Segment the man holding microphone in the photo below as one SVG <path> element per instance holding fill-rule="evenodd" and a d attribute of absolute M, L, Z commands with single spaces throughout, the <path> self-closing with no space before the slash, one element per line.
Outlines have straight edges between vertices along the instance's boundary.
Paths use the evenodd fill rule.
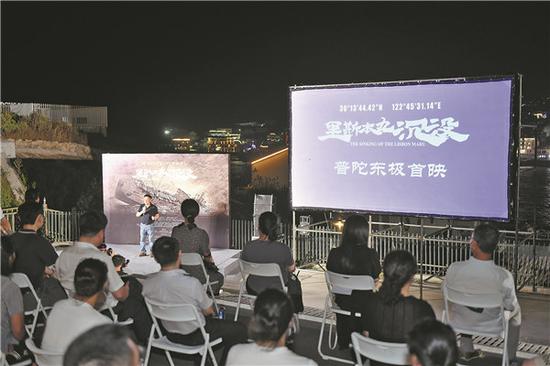
<path fill-rule="evenodd" d="M 139 256 L 147 256 L 153 244 L 154 227 L 154 223 L 160 216 L 158 209 L 152 202 L 152 196 L 147 193 L 144 196 L 144 203 L 140 205 L 137 214 L 136 212 L 136 217 L 141 217 L 140 226 L 140 252 Z M 146 245 L 145 239 L 147 235 L 148 242 Z"/>

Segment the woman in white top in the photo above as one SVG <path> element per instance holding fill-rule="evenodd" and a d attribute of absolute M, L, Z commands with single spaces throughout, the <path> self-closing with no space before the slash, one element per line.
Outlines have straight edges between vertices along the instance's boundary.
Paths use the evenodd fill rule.
<path fill-rule="evenodd" d="M 307 358 L 298 355 L 289 350 L 285 345 L 289 327 L 291 321 L 293 316 L 293 307 L 290 298 L 284 293 L 277 289 L 266 289 L 257 297 L 254 307 L 254 314 L 249 324 L 249 337 L 255 341 L 255 343 L 243 344 L 239 344 L 232 347 L 227 358 L 226 366 L 237 365 L 251 365 L 310 366 L 316 366 L 317 363 Z"/>

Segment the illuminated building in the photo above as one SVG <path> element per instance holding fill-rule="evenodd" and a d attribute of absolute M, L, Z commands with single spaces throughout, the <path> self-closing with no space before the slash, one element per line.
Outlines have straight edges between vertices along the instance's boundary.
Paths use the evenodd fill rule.
<path fill-rule="evenodd" d="M 528 158 L 533 158 L 535 153 L 535 138 L 533 137 L 525 137 L 520 139 L 520 153 L 521 157 Z"/>
<path fill-rule="evenodd" d="M 181 138 L 173 138 L 172 141 L 173 150 L 183 152 L 188 152 L 193 150 L 192 145 L 191 138 L 185 137 Z"/>
<path fill-rule="evenodd" d="M 220 129 L 210 130 L 207 137 L 207 148 L 208 152 L 238 152 L 240 148 L 241 142 L 241 137 L 240 133 L 233 133 L 232 129 L 226 128 L 224 129 Z"/>

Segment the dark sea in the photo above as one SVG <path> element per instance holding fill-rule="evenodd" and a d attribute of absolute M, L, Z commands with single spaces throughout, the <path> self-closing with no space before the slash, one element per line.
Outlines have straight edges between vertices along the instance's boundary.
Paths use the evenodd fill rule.
<path fill-rule="evenodd" d="M 542 167 L 522 167 L 520 173 L 520 200 L 519 204 L 520 214 L 520 222 L 527 222 L 532 226 L 534 222 L 537 228 L 545 228 L 550 230 L 550 167 Z"/>

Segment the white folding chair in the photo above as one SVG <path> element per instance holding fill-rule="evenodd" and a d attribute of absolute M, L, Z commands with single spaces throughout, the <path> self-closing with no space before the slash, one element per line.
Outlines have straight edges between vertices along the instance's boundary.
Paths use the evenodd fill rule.
<path fill-rule="evenodd" d="M 353 290 L 373 290 L 375 286 L 374 280 L 371 276 L 365 275 L 345 275 L 327 271 L 325 275 L 326 284 L 328 289 L 328 293 L 325 301 L 325 305 L 318 343 L 318 352 L 324 360 L 331 360 L 349 364 L 353 364 L 353 362 L 345 359 L 327 355 L 322 352 L 322 344 L 325 326 L 328 322 L 329 329 L 328 340 L 329 349 L 333 350 L 336 348 L 338 336 L 335 331 L 334 341 L 332 341 L 333 321 L 327 321 L 331 313 L 349 316 L 360 317 L 362 313 L 353 313 L 349 311 L 341 309 L 335 302 L 335 294 L 346 295 L 351 295 Z"/>
<path fill-rule="evenodd" d="M 8 364 L 7 360 L 6 359 L 6 355 L 3 353 L 1 353 L 0 364 L 2 366 L 22 366 L 31 365 L 33 360 L 29 359 L 16 363 L 12 364 Z"/>
<path fill-rule="evenodd" d="M 203 259 L 201 255 L 197 253 L 182 253 L 181 258 L 181 265 L 192 266 L 200 266 L 206 280 L 205 284 L 203 286 L 205 290 L 209 290 L 209 292 L 212 296 L 212 298 L 216 312 L 217 314 L 219 311 L 218 305 L 217 303 L 211 285 L 219 283 L 216 281 L 210 281 L 209 275 L 207 274 L 206 269 L 204 265 Z"/>
<path fill-rule="evenodd" d="M 26 274 L 22 273 L 13 273 L 8 277 L 22 290 L 28 289 L 32 295 L 36 303 L 35 309 L 29 310 L 25 310 L 24 313 L 25 316 L 30 315 L 33 317 L 32 324 L 29 325 L 25 324 L 25 329 L 28 335 L 31 337 L 33 336 L 37 323 L 40 312 L 43 314 L 45 320 L 47 319 L 47 315 L 46 310 L 50 310 L 52 307 L 44 307 L 33 286 Z"/>
<path fill-rule="evenodd" d="M 209 335 L 200 323 L 200 316 L 195 306 L 190 304 L 161 304 L 145 298 L 146 305 L 151 315 L 153 323 L 148 341 L 144 365 L 147 366 L 149 361 L 150 351 L 152 347 L 164 350 L 169 362 L 171 366 L 174 366 L 170 351 L 178 353 L 191 354 L 200 354 L 202 357 L 201 362 L 201 366 L 205 365 L 207 355 L 210 355 L 213 365 L 217 366 L 212 347 L 222 342 L 222 338 L 211 340 Z M 163 335 L 159 323 L 162 320 L 174 322 L 191 322 L 198 326 L 205 341 L 203 345 L 189 346 L 171 342 L 167 337 Z"/>
<path fill-rule="evenodd" d="M 244 293 L 246 286 L 246 282 L 249 275 L 252 275 L 264 277 L 278 277 L 280 281 L 282 290 L 287 293 L 287 289 L 284 282 L 280 266 L 276 263 L 255 263 L 249 262 L 239 259 L 239 265 L 241 273 L 242 279 L 239 292 L 238 301 L 235 314 L 234 321 L 238 320 L 239 313 L 241 301 L 243 296 L 252 299 L 256 298 L 256 295 L 252 295 Z"/>
<path fill-rule="evenodd" d="M 489 337 L 500 337 L 504 339 L 504 344 L 502 362 L 502 366 L 508 366 L 510 362 L 507 351 L 508 335 L 508 331 L 510 319 L 518 313 L 519 309 L 514 310 L 513 312 L 505 310 L 503 304 L 504 295 L 502 293 L 474 294 L 461 292 L 450 287 L 444 282 L 442 287 L 444 302 L 444 309 L 442 313 L 442 321 L 451 326 L 457 334 L 479 335 Z M 492 322 L 489 318 L 487 323 L 484 322 L 484 327 L 480 327 L 475 323 L 469 323 L 458 318 L 453 311 L 453 304 L 463 308 L 467 307 L 489 309 L 499 309 L 498 314 Z"/>
<path fill-rule="evenodd" d="M 38 366 L 59 366 L 63 364 L 63 359 L 64 353 L 53 352 L 47 351 L 37 347 L 31 338 L 26 338 L 25 343 L 26 347 L 32 352 L 35 357 L 35 360 Z"/>
<path fill-rule="evenodd" d="M 357 362 L 355 366 L 366 366 L 370 365 L 370 360 L 381 362 L 393 365 L 409 365 L 409 355 L 408 348 L 406 343 L 393 343 L 378 341 L 355 332 L 351 334 L 352 343 L 355 353 Z M 361 356 L 365 356 L 367 359 L 363 365 Z"/>

